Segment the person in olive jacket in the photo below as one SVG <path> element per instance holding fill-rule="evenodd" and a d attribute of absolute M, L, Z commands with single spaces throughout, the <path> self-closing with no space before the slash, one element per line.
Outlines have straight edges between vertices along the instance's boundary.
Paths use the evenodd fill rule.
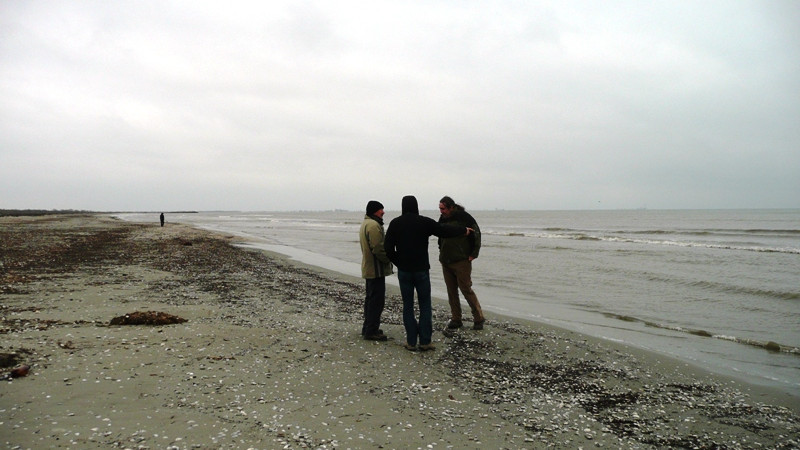
<path fill-rule="evenodd" d="M 385 277 L 393 273 L 391 264 L 384 249 L 384 230 L 383 225 L 384 207 L 379 201 L 371 200 L 366 207 L 366 214 L 359 232 L 362 255 L 362 276 L 366 281 L 366 293 L 364 305 L 364 321 L 362 327 L 362 335 L 366 340 L 387 341 L 387 337 L 380 329 L 380 319 L 385 306 Z"/>
<path fill-rule="evenodd" d="M 472 261 L 478 257 L 481 244 L 481 236 L 480 229 L 475 219 L 450 197 L 446 196 L 440 200 L 439 209 L 441 213 L 439 223 L 471 227 L 474 231 L 468 236 L 462 236 L 446 238 L 439 238 L 438 242 L 440 251 L 439 260 L 442 266 L 443 275 L 447 290 L 449 303 L 451 310 L 451 319 L 447 326 L 450 330 L 463 327 L 461 306 L 458 292 L 461 291 L 471 310 L 473 318 L 473 329 L 482 330 L 485 320 L 477 295 L 473 292 L 471 276 L 472 268 Z"/>
<path fill-rule="evenodd" d="M 432 337 L 432 319 L 431 288 L 429 272 L 430 268 L 428 250 L 429 236 L 450 237 L 468 234 L 471 230 L 462 226 L 452 226 L 442 225 L 430 218 L 420 215 L 417 200 L 414 196 L 405 196 L 402 200 L 402 215 L 392 220 L 388 227 L 384 243 L 386 253 L 390 260 L 398 269 L 398 279 L 403 301 L 403 320 L 406 333 L 406 349 L 416 352 L 419 339 L 419 350 L 433 350 Z M 414 293 L 416 289 L 419 305 L 419 321 L 414 314 Z"/>

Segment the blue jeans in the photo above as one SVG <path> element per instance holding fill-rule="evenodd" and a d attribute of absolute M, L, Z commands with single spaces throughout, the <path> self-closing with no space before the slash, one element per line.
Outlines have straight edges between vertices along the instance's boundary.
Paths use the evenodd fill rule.
<path fill-rule="evenodd" d="M 398 278 L 403 304 L 403 319 L 408 345 L 416 346 L 419 337 L 419 345 L 425 345 L 430 344 L 432 339 L 432 320 L 431 287 L 429 271 L 409 272 L 398 270 Z M 419 321 L 415 318 L 414 309 L 414 292 L 416 288 L 419 305 Z"/>

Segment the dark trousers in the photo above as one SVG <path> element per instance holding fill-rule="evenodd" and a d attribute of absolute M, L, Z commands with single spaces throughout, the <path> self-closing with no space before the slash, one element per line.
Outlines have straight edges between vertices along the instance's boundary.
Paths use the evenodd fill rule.
<path fill-rule="evenodd" d="M 373 279 L 366 279 L 366 295 L 364 305 L 364 322 L 362 328 L 362 336 L 376 335 L 380 327 L 380 320 L 385 304 L 385 291 L 386 293 L 385 277 L 378 277 Z"/>
<path fill-rule="evenodd" d="M 403 318 L 407 342 L 410 346 L 416 346 L 419 338 L 419 344 L 424 345 L 432 344 L 432 310 L 431 287 L 429 271 L 407 272 L 398 269 L 398 279 L 403 301 Z M 419 320 L 415 317 L 414 304 L 414 294 L 416 290 L 419 306 Z"/>
<path fill-rule="evenodd" d="M 459 296 L 459 289 L 470 307 L 474 323 L 482 322 L 484 319 L 481 306 L 475 293 L 472 288 L 471 272 L 472 270 L 472 262 L 468 260 L 463 260 L 458 262 L 447 264 L 442 264 L 443 277 L 447 288 L 448 298 L 451 309 L 451 319 L 456 322 L 462 322 L 462 311 Z"/>

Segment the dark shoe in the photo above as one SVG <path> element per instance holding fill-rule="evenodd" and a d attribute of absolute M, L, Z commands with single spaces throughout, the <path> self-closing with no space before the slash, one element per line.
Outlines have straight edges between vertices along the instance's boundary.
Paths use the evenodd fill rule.
<path fill-rule="evenodd" d="M 431 343 L 431 344 L 420 345 L 419 348 L 420 351 L 430 351 L 435 350 L 435 345 Z"/>
<path fill-rule="evenodd" d="M 483 330 L 485 319 L 478 322 L 475 322 L 472 328 L 474 330 Z"/>
<path fill-rule="evenodd" d="M 385 335 L 381 333 L 382 334 L 377 334 L 367 335 L 363 338 L 366 340 L 379 341 L 387 341 L 388 337 Z"/>
<path fill-rule="evenodd" d="M 457 329 L 462 327 L 463 325 L 464 324 L 460 321 L 458 321 L 450 320 L 446 327 L 449 329 Z"/>
<path fill-rule="evenodd" d="M 404 346 L 405 349 L 411 351 L 415 352 L 417 351 L 417 347 L 415 346 L 409 345 L 411 344 L 406 343 Z"/>

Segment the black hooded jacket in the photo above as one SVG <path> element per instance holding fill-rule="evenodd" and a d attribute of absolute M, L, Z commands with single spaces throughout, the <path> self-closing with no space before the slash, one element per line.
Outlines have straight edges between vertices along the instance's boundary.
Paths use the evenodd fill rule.
<path fill-rule="evenodd" d="M 408 272 L 424 271 L 430 269 L 428 246 L 430 235 L 445 238 L 466 234 L 466 227 L 460 226 L 442 225 L 430 218 L 419 215 L 419 210 L 417 200 L 414 196 L 405 196 L 402 200 L 402 215 L 392 220 L 389 225 L 384 241 L 385 251 L 390 260 L 400 270 Z"/>

